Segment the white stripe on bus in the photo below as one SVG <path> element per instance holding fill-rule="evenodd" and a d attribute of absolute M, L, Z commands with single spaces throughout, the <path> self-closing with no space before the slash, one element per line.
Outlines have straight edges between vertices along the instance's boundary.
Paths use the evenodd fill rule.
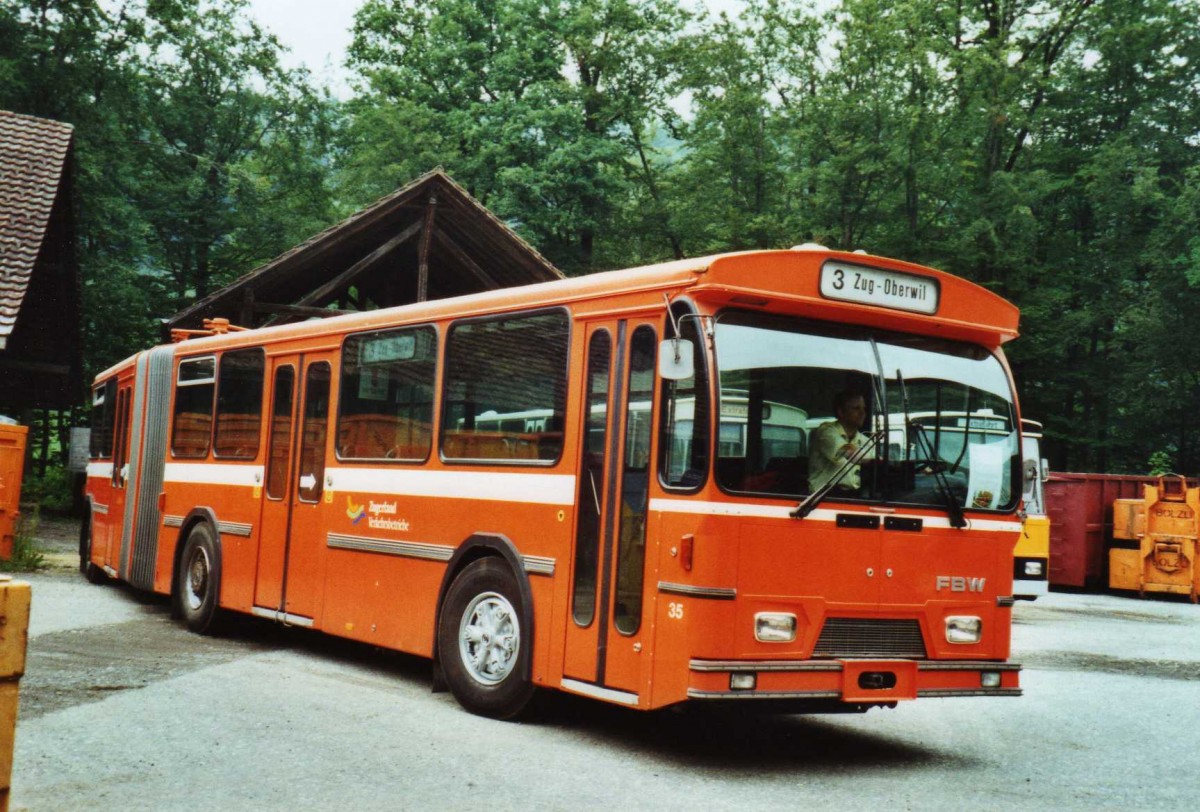
<path fill-rule="evenodd" d="M 393 495 L 456 498 L 519 503 L 570 506 L 574 504 L 576 478 L 572 475 L 502 472 L 402 470 L 391 467 L 327 468 L 325 474 L 332 483 L 329 487 L 335 491 L 389 496 Z M 261 484 L 264 467 L 206 463 L 167 463 L 164 480 L 173 483 L 254 486 Z"/>
<path fill-rule="evenodd" d="M 740 517 L 790 519 L 790 513 L 795 509 L 795 505 L 769 505 L 717 502 L 683 499 L 658 498 L 649 500 L 649 510 L 656 512 L 733 516 Z M 886 517 L 921 519 L 924 528 L 950 528 L 948 516 L 925 516 L 914 514 L 882 514 L 871 512 L 822 508 L 814 510 L 804 521 L 834 522 L 839 514 L 850 514 Z M 985 519 L 968 519 L 968 530 L 1019 532 L 1023 528 L 1019 522 Z"/>
<path fill-rule="evenodd" d="M 164 473 L 164 481 L 179 484 L 201 484 L 247 486 L 261 485 L 264 471 L 264 467 L 260 465 L 246 465 L 211 463 L 166 463 Z"/>
<path fill-rule="evenodd" d="M 326 469 L 335 490 L 371 494 L 457 498 L 519 503 L 573 506 L 575 499 L 576 479 L 575 475 L 504 472 L 487 472 L 410 470 L 389 468 L 350 468 Z"/>

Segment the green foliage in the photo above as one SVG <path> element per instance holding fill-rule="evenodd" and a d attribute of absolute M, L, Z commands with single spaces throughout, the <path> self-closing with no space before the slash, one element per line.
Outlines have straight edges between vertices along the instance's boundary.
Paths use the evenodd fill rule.
<path fill-rule="evenodd" d="M 89 0 L 15 0 L 0 7 L 0 108 L 69 122 L 75 126 L 78 253 L 83 280 L 85 370 L 91 374 L 160 339 L 158 321 L 326 226 L 334 214 L 326 180 L 328 144 L 333 126 L 331 104 L 312 87 L 307 74 L 281 68 L 279 43 L 249 20 L 246 0 L 124 0 L 118 4 Z"/>
<path fill-rule="evenodd" d="M 472 193 L 531 238 L 550 258 L 571 273 L 596 269 L 597 243 L 612 234 L 622 206 L 634 196 L 635 185 L 651 190 L 657 175 L 647 143 L 657 116 L 667 107 L 668 58 L 687 14 L 667 0 L 568 0 L 548 4 L 535 0 L 443 0 L 434 4 L 412 0 L 367 0 L 357 14 L 349 61 L 361 76 L 362 94 L 350 104 L 344 143 L 343 185 L 347 198 L 365 202 L 362 189 L 375 196 L 436 165 L 442 165 Z M 413 138 L 396 138 L 397 127 Z M 637 153 L 647 160 L 631 163 Z"/>
<path fill-rule="evenodd" d="M 45 555 L 36 545 L 36 533 L 39 522 L 38 512 L 34 510 L 32 514 L 24 512 L 18 520 L 14 535 L 12 554 L 9 559 L 0 559 L 0 569 L 9 572 L 31 572 L 43 569 L 46 565 Z"/>
<path fill-rule="evenodd" d="M 92 372 L 155 340 L 159 319 L 438 164 L 569 274 L 738 249 L 816 242 L 923 262 L 965 276 L 1015 301 L 1022 309 L 1022 338 L 1007 348 L 1025 414 L 1045 423 L 1046 449 L 1056 469 L 1140 472 L 1152 450 L 1169 455 L 1178 471 L 1200 472 L 1200 340 L 1192 314 L 1200 311 L 1200 55 L 1200 0 L 840 0 L 750 0 L 716 16 L 672 0 L 364 0 L 356 16 L 348 63 L 356 73 L 356 97 L 341 105 L 316 91 L 307 75 L 282 68 L 279 43 L 249 20 L 245 0 L 12 0 L 0 6 L 0 106 L 75 123 L 88 366 Z"/>
<path fill-rule="evenodd" d="M 1148 472 L 1150 476 L 1161 476 L 1168 475 L 1173 473 L 1173 460 L 1172 456 L 1168 451 L 1154 451 L 1150 456 L 1148 463 Z"/>
<path fill-rule="evenodd" d="M 62 466 L 58 465 L 47 466 L 45 473 L 40 477 L 28 472 L 22 482 L 21 502 L 36 506 L 38 514 L 42 511 L 59 514 L 68 514 L 74 509 L 74 488 L 73 475 Z"/>

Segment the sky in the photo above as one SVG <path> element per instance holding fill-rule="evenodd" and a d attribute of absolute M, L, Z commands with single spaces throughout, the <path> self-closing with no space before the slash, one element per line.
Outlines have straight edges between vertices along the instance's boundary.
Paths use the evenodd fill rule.
<path fill-rule="evenodd" d="M 342 66 L 351 38 L 350 32 L 354 13 L 360 4 L 360 0 L 250 0 L 250 12 L 261 25 L 276 36 L 291 52 L 284 57 L 284 64 L 290 67 L 306 66 L 319 83 L 330 87 L 335 96 L 346 99 L 350 94 L 346 72 Z"/>

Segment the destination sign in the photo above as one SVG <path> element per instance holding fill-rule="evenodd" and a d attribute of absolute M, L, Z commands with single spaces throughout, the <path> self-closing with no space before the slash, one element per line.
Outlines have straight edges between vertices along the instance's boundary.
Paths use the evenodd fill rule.
<path fill-rule="evenodd" d="M 938 311 L 940 290 L 937 280 L 928 277 L 833 261 L 829 261 L 822 266 L 820 280 L 820 294 L 826 298 L 932 315 Z"/>

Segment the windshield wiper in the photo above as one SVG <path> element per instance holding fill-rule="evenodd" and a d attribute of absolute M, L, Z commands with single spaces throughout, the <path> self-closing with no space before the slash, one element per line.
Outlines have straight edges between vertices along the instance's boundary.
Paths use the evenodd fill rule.
<path fill-rule="evenodd" d="M 885 431 L 881 430 L 865 434 L 867 441 L 845 460 L 842 465 L 827 482 L 803 500 L 797 506 L 789 515 L 793 518 L 802 519 L 809 515 L 830 492 L 835 487 L 840 483 L 851 470 L 862 461 L 884 435 Z"/>
<path fill-rule="evenodd" d="M 919 447 L 923 441 L 925 447 L 922 451 L 926 456 L 930 470 L 939 491 L 946 500 L 946 507 L 951 526 L 960 530 L 968 525 L 964 517 L 962 506 L 953 492 L 946 478 L 942 462 L 935 457 L 933 448 L 926 435 L 924 426 L 918 421 L 913 420 L 910 425 L 916 432 Z"/>
<path fill-rule="evenodd" d="M 909 405 L 905 383 L 901 370 L 897 369 L 896 373 L 901 392 L 906 425 L 908 429 L 915 430 L 918 448 L 924 454 L 938 491 L 945 499 L 947 513 L 951 526 L 957 529 L 965 528 L 967 524 L 963 514 L 963 509 L 945 477 L 941 462 L 937 457 L 935 448 L 929 441 L 926 435 L 924 426 L 917 420 L 911 419 L 909 415 Z M 940 421 L 940 410 L 935 416 L 935 421 Z"/>

